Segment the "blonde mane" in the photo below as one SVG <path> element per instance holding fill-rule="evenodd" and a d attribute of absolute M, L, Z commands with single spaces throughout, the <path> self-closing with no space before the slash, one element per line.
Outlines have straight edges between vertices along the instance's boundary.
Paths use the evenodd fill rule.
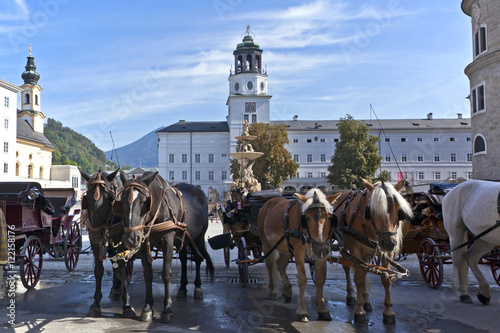
<path fill-rule="evenodd" d="M 326 200 L 326 197 L 324 193 L 320 190 L 316 188 L 308 191 L 305 196 L 309 198 L 303 205 L 302 203 L 302 213 L 304 213 L 309 207 L 313 202 L 314 193 L 316 192 L 317 196 L 317 198 L 321 204 L 323 204 L 327 212 L 332 212 L 333 209 L 331 204 Z"/>

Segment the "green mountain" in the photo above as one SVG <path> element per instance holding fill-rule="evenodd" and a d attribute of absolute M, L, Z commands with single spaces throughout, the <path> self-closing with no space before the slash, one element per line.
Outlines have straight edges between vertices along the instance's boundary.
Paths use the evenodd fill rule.
<path fill-rule="evenodd" d="M 118 167 L 115 163 L 108 161 L 103 151 L 96 147 L 94 143 L 84 136 L 63 125 L 54 119 L 48 118 L 47 124 L 43 131 L 45 135 L 56 148 L 53 154 L 52 163 L 56 165 L 77 165 L 81 167 L 88 173 L 94 173 L 100 170 L 116 169 Z"/>
<path fill-rule="evenodd" d="M 105 154 L 108 159 L 116 163 L 119 163 L 122 168 L 126 168 L 131 167 L 131 169 L 138 167 L 158 167 L 158 138 L 155 132 L 162 128 L 161 127 L 152 131 L 141 138 L 125 146 L 116 149 L 112 151 L 106 151 Z"/>

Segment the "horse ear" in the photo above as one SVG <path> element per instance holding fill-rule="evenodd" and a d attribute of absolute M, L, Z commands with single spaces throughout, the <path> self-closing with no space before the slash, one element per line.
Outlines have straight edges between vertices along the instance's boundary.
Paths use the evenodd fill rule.
<path fill-rule="evenodd" d="M 119 216 L 123 216 L 123 209 L 122 202 L 120 201 L 115 201 L 112 206 L 112 210 L 114 214 Z"/>
<path fill-rule="evenodd" d="M 394 187 L 399 193 L 404 186 L 406 182 L 406 180 L 404 179 L 400 180 Z"/>
<path fill-rule="evenodd" d="M 336 193 L 327 197 L 326 198 L 327 201 L 331 204 L 333 204 L 336 200 L 341 194 L 340 192 L 338 193 Z"/>
<path fill-rule="evenodd" d="M 128 177 L 126 173 L 122 170 L 120 168 L 119 172 L 120 174 L 120 179 L 123 185 L 127 183 L 128 181 Z"/>
<path fill-rule="evenodd" d="M 301 201 L 303 203 L 305 203 L 309 198 L 306 196 L 302 195 L 298 193 L 294 193 L 294 197 Z"/>
<path fill-rule="evenodd" d="M 157 171 L 153 173 L 144 179 L 143 180 L 144 184 L 147 186 L 149 186 L 153 181 L 158 174 L 158 171 Z"/>
<path fill-rule="evenodd" d="M 109 182 L 113 182 L 112 181 L 116 176 L 118 172 L 121 169 L 118 169 L 106 177 Z"/>
<path fill-rule="evenodd" d="M 78 167 L 79 170 L 82 177 L 87 181 L 89 181 L 91 177 L 91 176 L 84 171 L 81 167 Z"/>
<path fill-rule="evenodd" d="M 88 200 L 86 195 L 85 194 L 82 198 L 81 203 L 81 208 L 84 209 L 88 209 Z"/>
<path fill-rule="evenodd" d="M 372 192 L 374 188 L 373 184 L 372 184 L 368 181 L 366 179 L 362 179 L 365 186 L 369 192 Z"/>

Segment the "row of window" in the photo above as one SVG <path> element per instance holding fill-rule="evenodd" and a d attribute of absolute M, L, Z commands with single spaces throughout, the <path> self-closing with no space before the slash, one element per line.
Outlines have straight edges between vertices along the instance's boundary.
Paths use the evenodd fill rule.
<path fill-rule="evenodd" d="M 306 157 L 306 162 L 309 163 L 313 162 L 313 155 L 311 154 L 307 154 Z M 326 162 L 326 154 L 320 154 L 320 162 Z M 299 156 L 298 154 L 294 154 L 293 156 L 293 160 L 298 163 L 300 162 L 299 160 Z"/>
<path fill-rule="evenodd" d="M 448 177 L 444 177 L 446 175 L 440 171 L 436 171 L 432 172 L 432 179 L 437 180 L 442 180 L 447 178 L 451 178 L 453 180 L 457 180 L 458 178 L 458 173 L 457 171 L 453 171 L 447 172 L 448 176 Z M 421 171 L 417 171 L 416 173 L 415 171 L 416 178 L 419 180 L 425 180 L 425 172 Z M 474 179 L 472 178 L 473 176 L 472 171 L 468 171 L 467 173 L 466 171 L 466 179 Z M 403 172 L 403 178 L 407 179 L 407 172 Z"/>
<path fill-rule="evenodd" d="M 326 142 L 326 138 L 322 138 L 314 137 L 314 139 L 306 139 L 306 143 L 312 143 L 313 141 L 317 142 L 319 139 L 319 142 L 324 143 Z M 298 143 L 299 141 L 300 140 L 296 138 L 291 141 L 294 143 Z M 339 140 L 340 139 L 336 138 L 335 137 L 334 142 L 338 142 Z"/>
<path fill-rule="evenodd" d="M 455 153 L 451 153 L 450 156 L 450 162 L 457 162 L 457 154 Z M 423 153 L 418 153 L 417 156 L 417 162 L 424 162 L 424 157 Z M 434 154 L 434 162 L 440 162 L 441 160 L 441 156 L 439 153 L 435 153 L 437 154 Z M 401 162 L 408 162 L 407 154 L 401 154 Z M 467 153 L 466 157 L 466 161 L 468 162 L 472 162 L 472 153 Z M 387 153 L 385 156 L 385 161 L 387 162 L 391 162 L 391 154 Z"/>
<path fill-rule="evenodd" d="M 250 114 L 245 114 L 243 115 L 244 119 L 245 120 L 249 123 L 254 123 L 257 122 L 257 114 L 251 114 L 251 122 L 250 122 L 249 115 Z"/>
<path fill-rule="evenodd" d="M 31 165 L 28 165 L 28 178 L 34 178 L 34 168 L 33 164 L 29 164 Z M 4 164 L 3 173 L 6 174 L 9 172 L 9 164 L 6 162 L 4 162 Z M 37 179 L 43 179 L 44 168 L 41 166 L 39 169 L 39 178 Z M 19 176 L 20 174 L 20 164 L 18 163 L 16 163 L 16 176 Z"/>
<path fill-rule="evenodd" d="M 327 175 L 326 172 L 318 172 L 318 177 L 321 178 L 326 178 Z M 305 172 L 305 178 L 313 178 L 313 172 Z M 298 171 L 296 174 L 296 178 L 300 178 L 300 174 Z"/>
<path fill-rule="evenodd" d="M 30 102 L 30 96 L 27 92 L 24 97 L 24 104 L 29 104 Z M 35 95 L 35 104 L 38 105 L 39 105 L 39 100 L 38 95 Z"/>
<path fill-rule="evenodd" d="M 455 137 L 449 137 L 449 141 L 451 142 L 455 142 L 457 138 Z M 405 137 L 401 137 L 400 140 L 402 142 L 408 142 L 407 138 Z M 440 137 L 434 137 L 433 140 L 433 142 L 439 142 Z M 416 140 L 418 142 L 423 142 L 423 138 L 421 137 L 417 137 Z M 390 140 L 391 138 L 386 137 L 385 140 L 385 142 L 389 142 L 392 140 Z M 466 137 L 466 141 L 469 142 L 471 141 L 471 137 Z"/>
<path fill-rule="evenodd" d="M 184 153 L 182 154 L 181 155 L 181 163 L 188 163 L 188 154 Z M 201 154 L 194 154 L 194 163 L 201 163 Z M 214 163 L 214 161 L 215 155 L 211 153 L 212 154 L 208 154 L 208 163 Z M 175 154 L 171 153 L 168 159 L 169 163 L 175 163 Z M 227 163 L 227 154 L 223 153 L 222 155 L 221 153 L 221 163 Z"/>
<path fill-rule="evenodd" d="M 171 181 L 175 181 L 176 179 L 176 171 L 172 170 L 171 169 L 168 173 L 168 180 Z M 181 181 L 188 181 L 188 171 L 181 171 Z M 215 180 L 215 172 L 213 171 L 208 171 L 208 177 L 207 179 L 211 181 Z M 194 180 L 198 180 L 197 181 L 201 180 L 201 171 L 194 171 Z M 220 175 L 220 179 L 222 180 L 226 180 L 228 175 L 226 171 L 222 171 Z"/>

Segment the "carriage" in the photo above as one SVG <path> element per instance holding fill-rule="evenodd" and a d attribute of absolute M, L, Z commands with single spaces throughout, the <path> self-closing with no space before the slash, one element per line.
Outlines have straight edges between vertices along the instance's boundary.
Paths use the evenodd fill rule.
<path fill-rule="evenodd" d="M 423 279 L 428 287 L 434 289 L 438 289 L 441 285 L 443 281 L 443 266 L 446 264 L 451 264 L 450 245 L 449 237 L 444 227 L 442 207 L 441 203 L 446 193 L 456 186 L 456 183 L 438 183 L 431 184 L 428 192 L 407 193 L 405 196 L 412 206 L 415 218 L 410 221 L 403 222 L 403 249 L 399 259 L 404 259 L 410 254 L 417 254 L 421 274 Z M 495 282 L 500 285 L 500 250 L 496 248 L 491 251 L 482 257 L 479 263 L 490 266 Z"/>
<path fill-rule="evenodd" d="M 53 257 L 61 260 L 64 259 L 67 270 L 73 272 L 78 262 L 82 241 L 80 224 L 74 216 L 79 214 L 79 210 L 70 211 L 76 202 L 74 189 L 70 188 L 58 189 L 43 189 L 38 182 L 0 182 L 0 206 L 5 216 L 8 239 L 9 256 L 8 269 L 12 269 L 14 265 L 19 265 L 21 280 L 25 288 L 32 289 L 36 286 L 40 278 L 44 254 L 48 253 Z"/>

